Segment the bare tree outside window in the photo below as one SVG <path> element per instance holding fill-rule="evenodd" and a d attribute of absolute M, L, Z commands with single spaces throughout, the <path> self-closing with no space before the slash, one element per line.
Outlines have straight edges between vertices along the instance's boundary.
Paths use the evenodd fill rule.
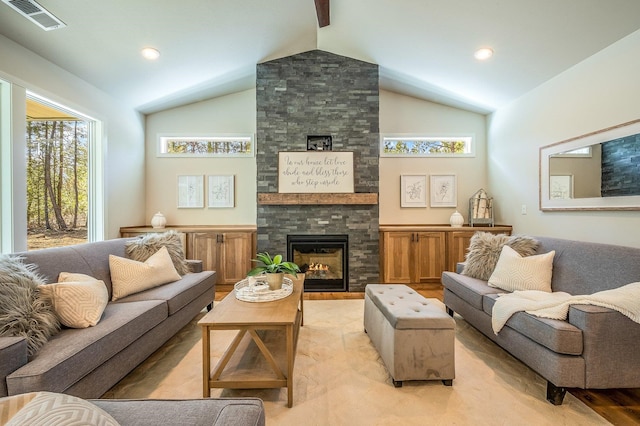
<path fill-rule="evenodd" d="M 475 157 L 475 136 L 471 134 L 447 135 L 449 136 L 436 135 L 414 134 L 381 134 L 380 141 L 380 156 L 389 158 L 398 157 L 451 157 Z"/>
<path fill-rule="evenodd" d="M 88 122 L 76 120 L 50 120 L 28 119 L 27 124 L 27 150 L 26 154 L 27 168 L 27 206 L 28 250 L 34 249 L 73 244 L 87 241 L 88 200 Z"/>

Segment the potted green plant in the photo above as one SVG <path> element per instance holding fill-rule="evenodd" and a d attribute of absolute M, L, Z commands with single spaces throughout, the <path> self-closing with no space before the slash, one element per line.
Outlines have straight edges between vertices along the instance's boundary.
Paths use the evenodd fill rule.
<path fill-rule="evenodd" d="M 265 274 L 270 290 L 276 290 L 282 288 L 283 279 L 285 273 L 293 275 L 297 278 L 297 273 L 300 272 L 299 266 L 292 262 L 283 261 L 283 257 L 279 254 L 271 257 L 268 252 L 257 253 L 257 259 L 253 259 L 254 262 L 258 262 L 261 263 L 246 274 L 249 276 L 253 276 L 261 274 Z"/>

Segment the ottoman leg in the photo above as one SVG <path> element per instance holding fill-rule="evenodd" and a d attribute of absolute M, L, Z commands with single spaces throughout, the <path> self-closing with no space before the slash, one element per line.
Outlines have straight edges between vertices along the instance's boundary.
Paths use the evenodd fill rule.
<path fill-rule="evenodd" d="M 450 380 L 442 380 L 443 384 L 443 385 L 448 386 L 452 386 L 452 379 L 448 379 Z"/>
<path fill-rule="evenodd" d="M 403 383 L 402 381 L 396 381 L 396 380 L 392 378 L 393 385 L 397 388 L 402 387 Z"/>

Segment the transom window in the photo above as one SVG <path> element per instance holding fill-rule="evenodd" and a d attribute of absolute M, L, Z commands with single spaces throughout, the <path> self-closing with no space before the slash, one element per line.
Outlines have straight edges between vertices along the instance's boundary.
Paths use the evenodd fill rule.
<path fill-rule="evenodd" d="M 549 155 L 552 157 L 592 157 L 592 155 L 591 146 L 586 146 L 584 147 L 578 148 L 556 154 Z"/>
<path fill-rule="evenodd" d="M 158 156 L 177 157 L 250 157 L 254 155 L 254 140 L 253 135 L 241 134 L 243 135 L 223 135 L 201 136 L 159 136 Z"/>
<path fill-rule="evenodd" d="M 381 140 L 380 155 L 383 157 L 428 157 L 432 156 L 451 157 L 470 157 L 475 155 L 474 139 L 472 135 L 450 136 L 407 135 L 406 135 L 382 135 Z"/>

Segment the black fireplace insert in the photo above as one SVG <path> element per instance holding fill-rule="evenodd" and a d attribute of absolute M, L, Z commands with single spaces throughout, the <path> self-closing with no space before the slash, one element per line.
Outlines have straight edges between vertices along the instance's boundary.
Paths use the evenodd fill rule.
<path fill-rule="evenodd" d="M 308 292 L 314 292 L 329 291 L 333 292 L 342 291 L 348 291 L 348 235 L 326 235 L 287 235 L 287 259 L 297 264 L 305 275 L 304 289 Z"/>

